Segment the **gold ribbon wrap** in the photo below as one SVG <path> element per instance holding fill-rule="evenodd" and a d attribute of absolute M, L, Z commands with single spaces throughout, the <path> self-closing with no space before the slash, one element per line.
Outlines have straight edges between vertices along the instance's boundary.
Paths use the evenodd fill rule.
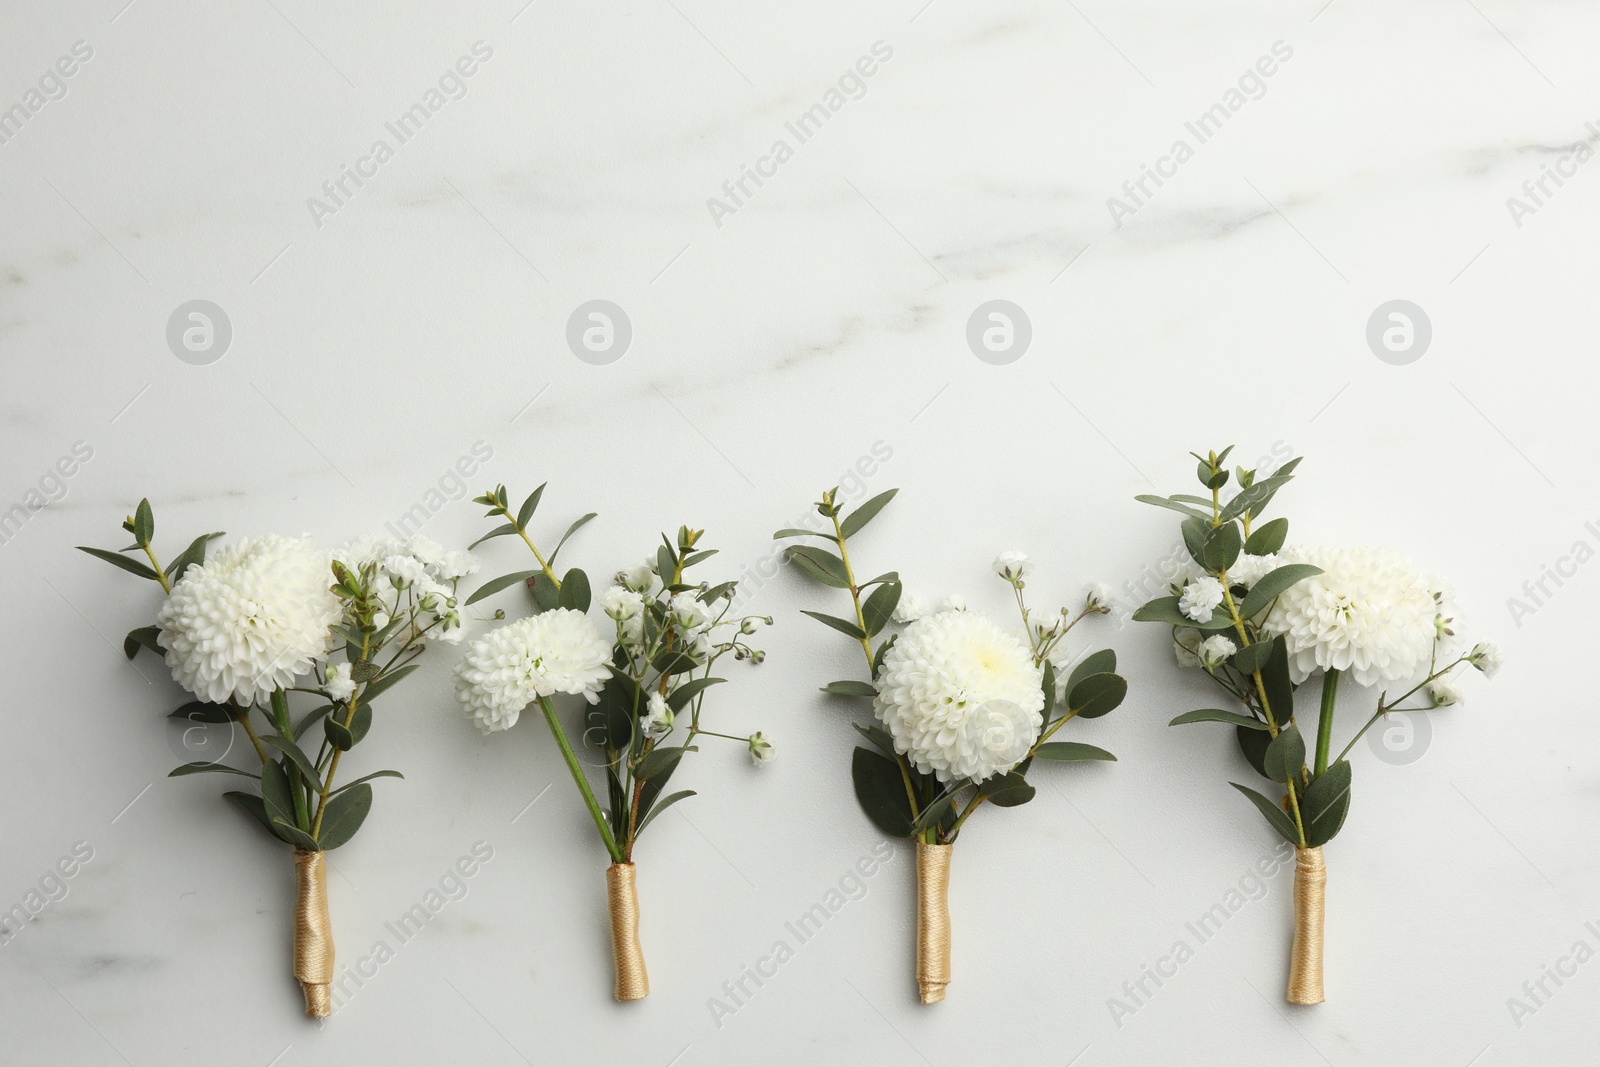
<path fill-rule="evenodd" d="M 1324 1002 L 1323 965 L 1323 945 L 1326 873 L 1321 847 L 1297 849 L 1293 889 L 1295 919 L 1287 991 L 1287 1002 L 1300 1005 L 1312 1005 Z"/>
<path fill-rule="evenodd" d="M 324 854 L 320 851 L 297 850 L 293 853 L 296 875 L 296 891 L 294 933 L 294 974 L 301 984 L 305 1000 L 305 1015 L 325 1019 L 331 1014 L 330 984 L 333 977 L 335 954 L 327 899 Z"/>
<path fill-rule="evenodd" d="M 953 845 L 934 845 L 916 842 L 917 908 L 916 969 L 920 1000 L 924 1005 L 942 1001 L 951 978 L 950 959 L 951 927 L 947 896 L 950 859 Z"/>
<path fill-rule="evenodd" d="M 606 871 L 610 921 L 615 973 L 614 997 L 618 1001 L 631 1001 L 643 999 L 649 995 L 649 982 L 638 934 L 639 926 L 639 911 L 635 879 L 635 866 L 631 863 L 614 863 Z"/>

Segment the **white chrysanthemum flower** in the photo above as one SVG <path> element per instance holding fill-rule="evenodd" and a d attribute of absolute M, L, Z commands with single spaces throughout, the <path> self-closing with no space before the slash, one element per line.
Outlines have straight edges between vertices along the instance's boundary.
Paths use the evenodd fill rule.
<path fill-rule="evenodd" d="M 1185 616 L 1198 622 L 1208 622 L 1224 598 L 1224 589 L 1220 581 L 1213 577 L 1203 576 L 1189 582 L 1180 598 L 1179 609 Z"/>
<path fill-rule="evenodd" d="M 1297 548 L 1285 550 L 1281 555 L 1284 561 L 1319 566 L 1324 573 L 1300 580 L 1279 596 L 1262 625 L 1267 634 L 1284 635 L 1290 656 L 1291 677 L 1298 683 L 1317 670 L 1337 669 L 1348 674 L 1357 685 L 1371 686 L 1409 679 L 1430 662 L 1436 635 L 1434 594 L 1410 560 L 1392 549 Z"/>
<path fill-rule="evenodd" d="M 1452 680 L 1447 677 L 1440 677 L 1427 684 L 1427 691 L 1434 703 L 1440 706 L 1447 706 L 1461 703 L 1465 700 L 1462 692 L 1458 689 Z"/>
<path fill-rule="evenodd" d="M 324 687 L 334 702 L 339 703 L 345 702 L 354 692 L 357 684 L 352 679 L 352 665 L 348 662 L 335 665 L 331 664 L 326 665 L 324 671 Z"/>
<path fill-rule="evenodd" d="M 405 542 L 405 553 L 410 555 L 430 568 L 437 566 L 445 557 L 446 551 L 443 545 L 429 538 L 419 535 L 415 535 Z"/>
<path fill-rule="evenodd" d="M 1178 665 L 1182 668 L 1192 668 L 1202 665 L 1198 653 L 1202 639 L 1200 631 L 1189 629 L 1180 629 L 1175 632 L 1173 649 Z"/>
<path fill-rule="evenodd" d="M 685 591 L 673 595 L 670 601 L 670 610 L 674 621 L 682 633 L 695 633 L 706 629 L 710 624 L 711 618 L 705 606 L 699 599 L 697 593 L 690 591 Z"/>
<path fill-rule="evenodd" d="M 1109 613 L 1114 605 L 1114 597 L 1110 588 L 1102 583 L 1093 583 L 1086 587 L 1084 593 L 1084 603 L 1087 611 Z"/>
<path fill-rule="evenodd" d="M 1248 589 L 1263 577 L 1280 566 L 1277 554 L 1254 555 L 1242 553 L 1227 571 L 1230 584 L 1243 586 Z"/>
<path fill-rule="evenodd" d="M 609 674 L 607 666 L 612 648 L 587 616 L 571 609 L 555 609 L 501 626 L 475 641 L 454 669 L 458 699 L 485 734 L 514 726 L 522 709 L 535 699 L 558 693 L 582 694 L 590 704 L 598 702 L 598 695 Z"/>
<path fill-rule="evenodd" d="M 370 535 L 353 540 L 334 552 L 333 556 L 352 570 L 358 570 L 365 564 L 371 562 L 380 562 L 390 556 L 404 553 L 404 547 L 398 542 L 388 538 Z"/>
<path fill-rule="evenodd" d="M 1042 673 L 1022 639 L 1000 628 L 984 613 L 946 610 L 923 618 L 909 625 L 886 654 L 876 682 L 875 715 L 888 728 L 896 747 L 923 773 L 934 773 L 942 780 L 983 779 L 1012 769 L 1035 743 L 1042 723 Z"/>
<path fill-rule="evenodd" d="M 651 692 L 648 699 L 646 713 L 641 719 L 641 726 L 650 737 L 657 737 L 665 734 L 672 729 L 674 722 L 674 715 L 663 696 L 658 692 Z"/>
<path fill-rule="evenodd" d="M 995 574 L 1014 585 L 1034 569 L 1031 559 L 1024 553 L 1013 550 L 999 553 L 992 564 Z"/>
<path fill-rule="evenodd" d="M 775 748 L 762 732 L 758 731 L 748 737 L 748 746 L 752 761 L 757 767 L 772 762 L 775 758 Z"/>
<path fill-rule="evenodd" d="M 231 697 L 247 705 L 293 683 L 296 678 L 311 671 L 330 646 L 330 627 L 340 619 L 343 607 L 331 590 L 330 555 L 317 549 L 310 539 L 269 535 L 224 546 L 203 563 L 189 567 L 161 609 L 157 621 L 167 663 L 178 683 L 200 698 L 218 704 Z"/>
<path fill-rule="evenodd" d="M 1226 636 L 1218 634 L 1201 641 L 1194 653 L 1205 668 L 1213 671 L 1219 667 L 1238 651 L 1238 646 Z"/>
<path fill-rule="evenodd" d="M 648 595 L 658 588 L 658 580 L 655 571 L 655 561 L 651 559 L 642 564 L 617 572 L 614 579 L 617 583 L 640 594 Z"/>
<path fill-rule="evenodd" d="M 477 572 L 480 568 L 480 562 L 467 551 L 453 550 L 445 552 L 434 568 L 438 578 L 447 581 L 468 576 Z"/>
<path fill-rule="evenodd" d="M 397 585 L 404 586 L 413 584 L 429 577 L 426 564 L 420 559 L 408 553 L 390 555 L 382 561 L 382 570 L 393 579 Z"/>
<path fill-rule="evenodd" d="M 904 625 L 911 623 L 927 614 L 929 610 L 925 601 L 911 592 L 903 591 L 892 616 L 895 622 Z"/>
<path fill-rule="evenodd" d="M 1503 664 L 1503 654 L 1498 644 L 1491 641 L 1477 643 L 1469 654 L 1468 658 L 1472 666 L 1484 674 L 1486 678 L 1493 678 Z"/>

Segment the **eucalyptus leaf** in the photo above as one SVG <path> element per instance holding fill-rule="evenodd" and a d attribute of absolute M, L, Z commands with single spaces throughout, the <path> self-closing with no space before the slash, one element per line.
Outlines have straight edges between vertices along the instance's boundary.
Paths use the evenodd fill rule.
<path fill-rule="evenodd" d="M 463 606 L 469 606 L 509 587 L 526 581 L 533 576 L 542 574 L 542 570 L 527 570 L 505 574 L 489 580 L 482 584 L 463 602 Z"/>
<path fill-rule="evenodd" d="M 828 550 L 812 546 L 796 545 L 785 548 L 785 558 L 795 563 L 809 576 L 825 585 L 836 588 L 848 588 L 850 584 L 841 558 Z"/>
<path fill-rule="evenodd" d="M 468 546 L 468 550 L 474 548 L 490 539 L 520 532 L 516 525 L 509 522 L 493 528 L 490 532 L 479 538 Z"/>
<path fill-rule="evenodd" d="M 314 764 L 293 740 L 276 735 L 267 735 L 260 740 L 277 749 L 286 755 L 308 783 L 315 784 L 321 780 Z"/>
<path fill-rule="evenodd" d="M 898 582 L 888 582 L 875 589 L 866 599 L 862 606 L 862 610 L 868 636 L 873 636 L 880 632 L 890 620 L 902 594 L 902 585 Z"/>
<path fill-rule="evenodd" d="M 712 685 L 723 683 L 725 679 L 713 677 L 703 677 L 689 680 L 680 685 L 667 695 L 666 701 L 670 709 L 675 713 L 682 710 L 699 694 Z"/>
<path fill-rule="evenodd" d="M 1240 607 L 1240 616 L 1245 619 L 1252 619 L 1263 610 L 1278 596 L 1300 580 L 1322 573 L 1321 568 L 1306 564 L 1290 564 L 1273 570 L 1258 580 L 1249 591 Z"/>
<path fill-rule="evenodd" d="M 345 785 L 333 790 L 329 794 L 330 798 L 361 784 L 377 778 L 388 777 L 401 779 L 405 778 L 400 772 L 392 770 L 381 770 L 363 776 Z"/>
<path fill-rule="evenodd" d="M 165 571 L 172 584 L 181 580 L 189 567 L 204 562 L 208 542 L 224 534 L 220 531 L 201 535 L 194 539 L 182 553 L 167 565 Z"/>
<path fill-rule="evenodd" d="M 577 568 L 571 568 L 562 579 L 559 594 L 559 606 L 582 613 L 588 610 L 591 600 L 590 584 L 586 572 Z"/>
<path fill-rule="evenodd" d="M 652 806 L 639 823 L 635 831 L 636 839 L 656 816 L 674 804 L 689 797 L 697 795 L 695 790 L 682 790 L 668 795 Z"/>
<path fill-rule="evenodd" d="M 1209 520 L 1210 516 L 1201 512 L 1195 508 L 1173 499 L 1149 494 L 1136 495 L 1135 500 L 1145 503 L 1179 512 L 1189 516 Z"/>
<path fill-rule="evenodd" d="M 856 623 L 844 619 L 818 612 L 802 609 L 802 613 L 811 617 L 853 638 L 861 639 L 867 636 Z"/>
<path fill-rule="evenodd" d="M 852 779 L 856 796 L 864 812 L 878 829 L 891 837 L 902 838 L 911 836 L 914 821 L 901 770 L 897 761 L 866 748 L 856 747 L 852 756 Z"/>
<path fill-rule="evenodd" d="M 542 611 L 550 611 L 559 607 L 559 590 L 555 582 L 542 570 L 533 574 L 527 583 L 537 608 Z"/>
<path fill-rule="evenodd" d="M 1285 542 L 1288 529 L 1288 519 L 1278 518 L 1265 523 L 1253 531 L 1245 543 L 1244 550 L 1248 554 L 1260 556 L 1278 552 Z"/>
<path fill-rule="evenodd" d="M 404 678 L 419 668 L 421 664 L 412 663 L 390 670 L 365 686 L 361 693 L 361 699 L 365 702 L 370 702 Z"/>
<path fill-rule="evenodd" d="M 79 550 L 103 560 L 140 577 L 152 580 L 159 580 L 157 574 L 150 566 L 116 552 L 92 547 L 78 546 Z"/>
<path fill-rule="evenodd" d="M 568 528 L 559 540 L 546 561 L 553 566 L 556 559 L 563 546 L 574 533 L 596 517 L 598 513 L 590 512 L 575 520 Z"/>
<path fill-rule="evenodd" d="M 1182 714 L 1169 721 L 1169 726 L 1173 726 L 1201 722 L 1217 722 L 1229 724 L 1245 729 L 1265 732 L 1267 728 L 1266 724 L 1253 716 L 1219 709 L 1200 709 Z"/>
<path fill-rule="evenodd" d="M 1298 776 L 1304 764 L 1306 750 L 1304 741 L 1296 725 L 1292 722 L 1281 727 L 1276 735 L 1267 746 L 1263 759 L 1264 768 L 1268 776 L 1276 782 L 1285 783 Z"/>
<path fill-rule="evenodd" d="M 317 841 L 304 831 L 285 820 L 276 816 L 272 816 L 272 827 L 278 835 L 304 851 L 320 851 Z"/>
<path fill-rule="evenodd" d="M 317 837 L 317 843 L 324 852 L 340 847 L 351 839 L 365 820 L 372 806 L 373 794 L 371 786 L 363 782 L 354 783 L 339 795 L 330 797 L 326 805 Z"/>
<path fill-rule="evenodd" d="M 857 680 L 838 680 L 821 687 L 821 691 L 834 695 L 862 697 L 873 697 L 877 694 L 875 687 L 870 683 Z"/>
<path fill-rule="evenodd" d="M 1203 551 L 1203 561 L 1208 570 L 1215 572 L 1225 571 L 1235 563 L 1242 549 L 1242 539 L 1240 529 L 1235 522 L 1227 522 L 1212 530 L 1207 539 Z"/>
<path fill-rule="evenodd" d="M 1243 674 L 1249 675 L 1265 667 L 1274 653 L 1274 645 L 1269 641 L 1262 641 L 1241 649 L 1232 657 L 1232 665 Z"/>
<path fill-rule="evenodd" d="M 1229 782 L 1233 787 L 1249 798 L 1272 826 L 1286 840 L 1292 844 L 1299 845 L 1299 837 L 1293 822 L 1280 806 L 1256 791 L 1239 784 Z"/>
<path fill-rule="evenodd" d="M 169 772 L 168 777 L 174 777 L 205 773 L 227 773 L 257 779 L 259 775 L 219 763 L 202 761 L 186 763 Z"/>
<path fill-rule="evenodd" d="M 868 524 L 897 494 L 898 489 L 890 489 L 869 499 L 844 518 L 841 523 L 841 532 L 845 538 L 853 536 Z"/>
<path fill-rule="evenodd" d="M 154 525 L 153 512 L 149 502 L 147 498 L 141 500 L 137 506 L 134 518 L 134 528 L 133 532 L 136 540 L 141 547 L 149 545 L 154 537 Z"/>
<path fill-rule="evenodd" d="M 635 769 L 634 775 L 637 780 L 647 780 L 671 772 L 686 752 L 698 751 L 698 746 L 673 746 L 662 748 L 655 748 L 645 754 Z"/>
<path fill-rule="evenodd" d="M 168 718 L 182 718 L 192 722 L 217 724 L 235 721 L 233 710 L 229 705 L 198 701 L 191 701 L 181 706 L 169 714 Z"/>
<path fill-rule="evenodd" d="M 1308 847 L 1317 847 L 1327 843 L 1340 831 L 1347 815 L 1351 797 L 1351 764 L 1346 760 L 1340 760 L 1330 766 L 1310 784 L 1300 799 L 1300 809 Z"/>
<path fill-rule="evenodd" d="M 516 523 L 519 528 L 526 529 L 537 508 L 545 488 L 548 483 L 544 483 L 537 487 L 525 500 L 519 510 Z"/>
<path fill-rule="evenodd" d="M 1117 658 L 1114 650 L 1105 649 L 1086 656 L 1075 665 L 1068 678 L 1066 688 L 1069 693 L 1080 682 L 1090 676 L 1103 673 L 1115 673 Z"/>
<path fill-rule="evenodd" d="M 1064 762 L 1087 761 L 1117 761 L 1117 757 L 1108 751 L 1091 745 L 1075 742 L 1051 742 L 1040 746 L 1035 753 L 1038 758 L 1053 761 Z"/>
<path fill-rule="evenodd" d="M 1127 682 L 1120 676 L 1109 673 L 1098 673 L 1082 679 L 1068 691 L 1068 709 L 1081 718 L 1095 718 L 1105 715 L 1122 703 L 1127 693 Z"/>

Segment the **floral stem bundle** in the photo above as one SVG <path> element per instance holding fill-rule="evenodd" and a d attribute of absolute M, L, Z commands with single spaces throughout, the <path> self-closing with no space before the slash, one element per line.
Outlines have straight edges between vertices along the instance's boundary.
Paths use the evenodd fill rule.
<path fill-rule="evenodd" d="M 701 724 L 707 690 L 726 680 L 712 675 L 716 662 L 726 655 L 759 664 L 765 655 L 744 640 L 768 619 L 731 615 L 737 582 L 695 583 L 686 574 L 716 553 L 698 546 L 703 532 L 680 526 L 675 540 L 666 537 L 646 563 L 623 570 L 597 599 L 607 621 L 603 628 L 588 617 L 592 587 L 583 569 L 555 570 L 558 555 L 571 534 L 596 516 L 590 512 L 572 523 L 551 551 L 542 552 L 529 529 L 545 488 L 542 484 L 513 513 L 504 485 L 476 498 L 500 524 L 478 542 L 514 534 L 529 548 L 538 566 L 488 580 L 465 601 L 469 605 L 514 586 L 528 590 L 530 615 L 497 628 L 474 643 L 455 669 L 458 700 L 485 734 L 510 729 L 530 702 L 538 705 L 611 862 L 606 877 L 615 974 L 614 997 L 620 1001 L 642 1000 L 650 990 L 639 938 L 639 912 L 633 851 L 640 835 L 661 812 L 696 793 L 689 789 L 662 795 L 684 755 L 697 751 L 701 736 L 732 740 L 747 748 L 757 765 L 772 759 L 772 747 L 760 731 L 744 738 L 716 732 Z M 551 698 L 558 694 L 582 695 L 588 704 L 581 738 L 600 758 L 607 803 L 602 807 Z"/>
<path fill-rule="evenodd" d="M 1004 553 L 995 560 L 994 571 L 1008 584 L 1020 616 L 1021 633 L 1009 631 L 955 597 L 930 614 L 905 593 L 897 571 L 862 581 L 851 558 L 851 541 L 895 496 L 897 489 L 877 495 L 846 515 L 833 488 L 815 506 L 827 525 L 823 530 L 783 529 L 775 539 L 808 538 L 818 542 L 789 546 L 785 557 L 822 585 L 849 593 L 850 617 L 805 612 L 859 645 L 868 680 L 843 679 L 822 687 L 823 693 L 872 700 L 875 724 L 853 724 L 871 746 L 854 749 L 851 775 L 858 802 L 879 831 L 915 842 L 917 881 L 916 979 L 921 1003 L 943 1001 L 951 978 L 951 926 L 947 897 L 953 846 L 970 817 L 982 806 L 1006 808 L 1028 803 L 1037 793 L 1027 776 L 1036 758 L 1047 762 L 1114 761 L 1112 753 L 1085 743 L 1052 740 L 1070 721 L 1101 717 L 1122 703 L 1128 685 L 1117 673 L 1114 651 L 1096 651 L 1069 668 L 1065 637 L 1085 617 L 1109 611 L 1109 595 L 1098 589 L 1088 592 L 1080 609 L 1038 610 L 1027 605 L 1024 592 L 1031 562 L 1019 553 Z"/>
<path fill-rule="evenodd" d="M 349 781 L 337 781 L 342 756 L 365 738 L 374 721 L 373 701 L 411 673 L 428 640 L 458 641 L 461 631 L 454 586 L 473 566 L 470 557 L 419 538 L 404 544 L 369 539 L 332 554 L 318 550 L 309 539 L 270 535 L 226 545 L 207 560 L 207 545 L 221 533 L 203 534 L 164 567 L 155 552 L 153 510 L 145 499 L 123 525 L 135 543 L 119 551 L 83 547 L 83 551 L 159 585 L 165 597 L 154 624 L 130 631 L 123 646 L 130 660 L 143 648 L 163 657 L 177 682 L 197 697 L 171 714 L 196 724 L 235 724 L 251 742 L 247 768 L 200 760 L 175 768 L 170 776 L 222 773 L 254 780 L 255 790 L 224 793 L 278 840 L 292 846 L 295 875 L 294 972 L 303 989 L 306 1015 L 321 1018 L 331 1014 L 334 954 L 323 853 L 346 844 L 363 824 L 374 800 L 371 779 L 404 776 L 384 769 Z M 291 709 L 291 694 L 310 707 Z"/>
<path fill-rule="evenodd" d="M 1228 707 L 1193 710 L 1175 717 L 1171 726 L 1214 721 L 1231 727 L 1248 765 L 1283 791 L 1281 802 L 1239 783 L 1230 783 L 1254 804 L 1274 830 L 1297 849 L 1293 896 L 1295 913 L 1287 997 L 1292 1004 L 1324 1002 L 1323 953 L 1326 870 L 1322 849 L 1344 826 L 1351 799 L 1351 748 L 1380 718 L 1395 712 L 1425 712 L 1461 701 L 1451 674 L 1468 665 L 1490 676 L 1498 669 L 1501 654 L 1491 642 L 1458 652 L 1451 599 L 1445 583 L 1426 580 L 1409 560 L 1390 549 L 1286 548 L 1287 519 L 1260 520 L 1269 502 L 1294 477 L 1298 457 L 1267 473 L 1237 468 L 1231 474 L 1236 491 L 1228 498 L 1230 449 L 1195 456 L 1202 493 L 1136 498 L 1184 515 L 1180 529 L 1187 559 L 1171 593 L 1142 605 L 1133 618 L 1169 626 L 1179 664 L 1200 669 L 1226 694 Z M 1336 703 L 1342 684 L 1379 689 L 1373 713 L 1336 756 L 1332 751 Z M 1301 686 L 1321 674 L 1315 731 L 1309 744 L 1297 718 Z"/>

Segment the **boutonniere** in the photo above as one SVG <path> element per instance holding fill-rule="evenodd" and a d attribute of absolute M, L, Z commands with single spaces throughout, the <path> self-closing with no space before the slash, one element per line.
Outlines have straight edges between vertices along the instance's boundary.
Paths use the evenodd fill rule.
<path fill-rule="evenodd" d="M 1122 703 L 1127 687 L 1111 650 L 1096 651 L 1073 664 L 1065 644 L 1069 632 L 1086 617 L 1109 612 L 1109 593 L 1092 589 L 1077 609 L 1043 609 L 1028 605 L 1024 589 L 1033 564 L 1020 553 L 1006 552 L 995 560 L 994 572 L 1006 583 L 1019 615 L 1019 626 L 1007 627 L 955 597 L 929 612 L 905 593 L 897 571 L 862 580 L 852 558 L 853 540 L 898 492 L 878 494 L 847 514 L 834 488 L 815 505 L 821 528 L 780 530 L 774 537 L 814 539 L 786 548 L 786 558 L 822 585 L 848 592 L 851 614 L 844 618 L 808 610 L 804 613 L 847 636 L 858 648 L 865 678 L 829 682 L 822 692 L 872 700 L 873 722 L 853 724 L 869 744 L 852 752 L 852 778 L 858 802 L 879 831 L 915 842 L 917 881 L 916 979 L 922 1003 L 942 1001 L 951 978 L 951 926 L 947 897 L 953 845 L 980 807 L 1007 808 L 1031 802 L 1037 790 L 1027 777 L 1036 762 L 1115 761 L 1113 754 L 1083 742 L 1054 740 L 1067 724 L 1104 715 Z"/>
<path fill-rule="evenodd" d="M 278 840 L 291 846 L 296 879 L 293 970 L 303 989 L 306 1015 L 321 1018 L 331 1014 L 334 951 L 325 880 L 325 852 L 347 844 L 364 823 L 373 803 L 372 779 L 404 776 L 384 769 L 351 779 L 341 758 L 364 739 L 375 722 L 374 701 L 412 672 L 428 640 L 459 641 L 461 630 L 455 595 L 457 580 L 475 568 L 470 557 L 421 538 L 402 543 L 370 539 L 329 554 L 308 539 L 269 535 L 225 544 L 207 559 L 208 543 L 222 534 L 203 534 L 164 567 L 153 548 L 153 512 L 146 499 L 123 525 L 135 542 L 120 551 L 81 549 L 160 586 L 164 597 L 153 624 L 129 632 L 123 649 L 131 660 L 142 648 L 163 657 L 175 680 L 196 697 L 171 715 L 198 724 L 234 724 L 250 741 L 243 768 L 218 761 L 193 761 L 171 771 L 171 777 L 216 772 L 253 780 L 254 787 L 225 793 Z"/>
<path fill-rule="evenodd" d="M 637 840 L 661 812 L 696 793 L 692 790 L 663 792 L 683 759 L 703 736 L 737 742 L 758 766 L 772 759 L 774 748 L 762 732 L 740 737 L 710 730 L 704 709 L 709 690 L 726 680 L 712 674 L 725 655 L 759 664 L 765 656 L 746 639 L 770 619 L 732 614 L 738 582 L 696 583 L 688 573 L 716 553 L 698 546 L 703 532 L 680 526 L 675 540 L 665 537 L 648 562 L 617 572 L 613 584 L 596 598 L 603 622 L 590 618 L 591 584 L 584 570 L 573 568 L 558 576 L 556 559 L 571 534 L 596 516 L 590 512 L 572 523 L 548 555 L 539 548 L 530 527 L 544 490 L 542 484 L 513 513 L 504 485 L 476 499 L 499 524 L 484 539 L 517 535 L 532 553 L 537 566 L 486 581 L 465 601 L 469 605 L 510 587 L 527 587 L 532 614 L 497 628 L 473 643 L 455 670 L 458 700 L 485 734 L 512 728 L 525 708 L 536 703 L 570 773 L 611 862 L 606 874 L 617 1001 L 641 1000 L 650 993 L 639 936 L 639 912 L 633 856 Z M 559 694 L 580 695 L 586 703 L 581 737 L 600 757 L 606 801 L 603 809 L 553 699 Z"/>
<path fill-rule="evenodd" d="M 1468 665 L 1492 677 L 1502 661 L 1498 647 L 1486 641 L 1462 652 L 1456 639 L 1453 606 L 1443 583 L 1426 579 L 1406 557 L 1388 548 L 1286 547 L 1287 519 L 1260 520 L 1269 502 L 1293 479 L 1298 457 L 1269 472 L 1237 469 L 1230 475 L 1226 462 L 1231 448 L 1196 457 L 1202 493 L 1137 498 L 1185 515 L 1180 527 L 1186 559 L 1169 595 L 1149 601 L 1133 617 L 1170 626 L 1179 665 L 1197 668 L 1225 693 L 1227 707 L 1195 710 L 1176 716 L 1170 725 L 1215 721 L 1232 727 L 1246 761 L 1282 798 L 1231 782 L 1255 806 L 1275 831 L 1295 847 L 1294 921 L 1287 1000 L 1300 1005 L 1324 1002 L 1323 949 L 1326 872 L 1322 848 L 1342 829 L 1351 803 L 1351 748 L 1382 717 L 1393 712 L 1424 712 L 1461 702 L 1454 674 Z M 1378 691 L 1373 712 L 1340 751 L 1333 753 L 1335 708 L 1342 686 Z M 1302 688 L 1320 676 L 1320 699 L 1304 700 Z M 1300 730 L 1302 710 L 1315 732 Z"/>

